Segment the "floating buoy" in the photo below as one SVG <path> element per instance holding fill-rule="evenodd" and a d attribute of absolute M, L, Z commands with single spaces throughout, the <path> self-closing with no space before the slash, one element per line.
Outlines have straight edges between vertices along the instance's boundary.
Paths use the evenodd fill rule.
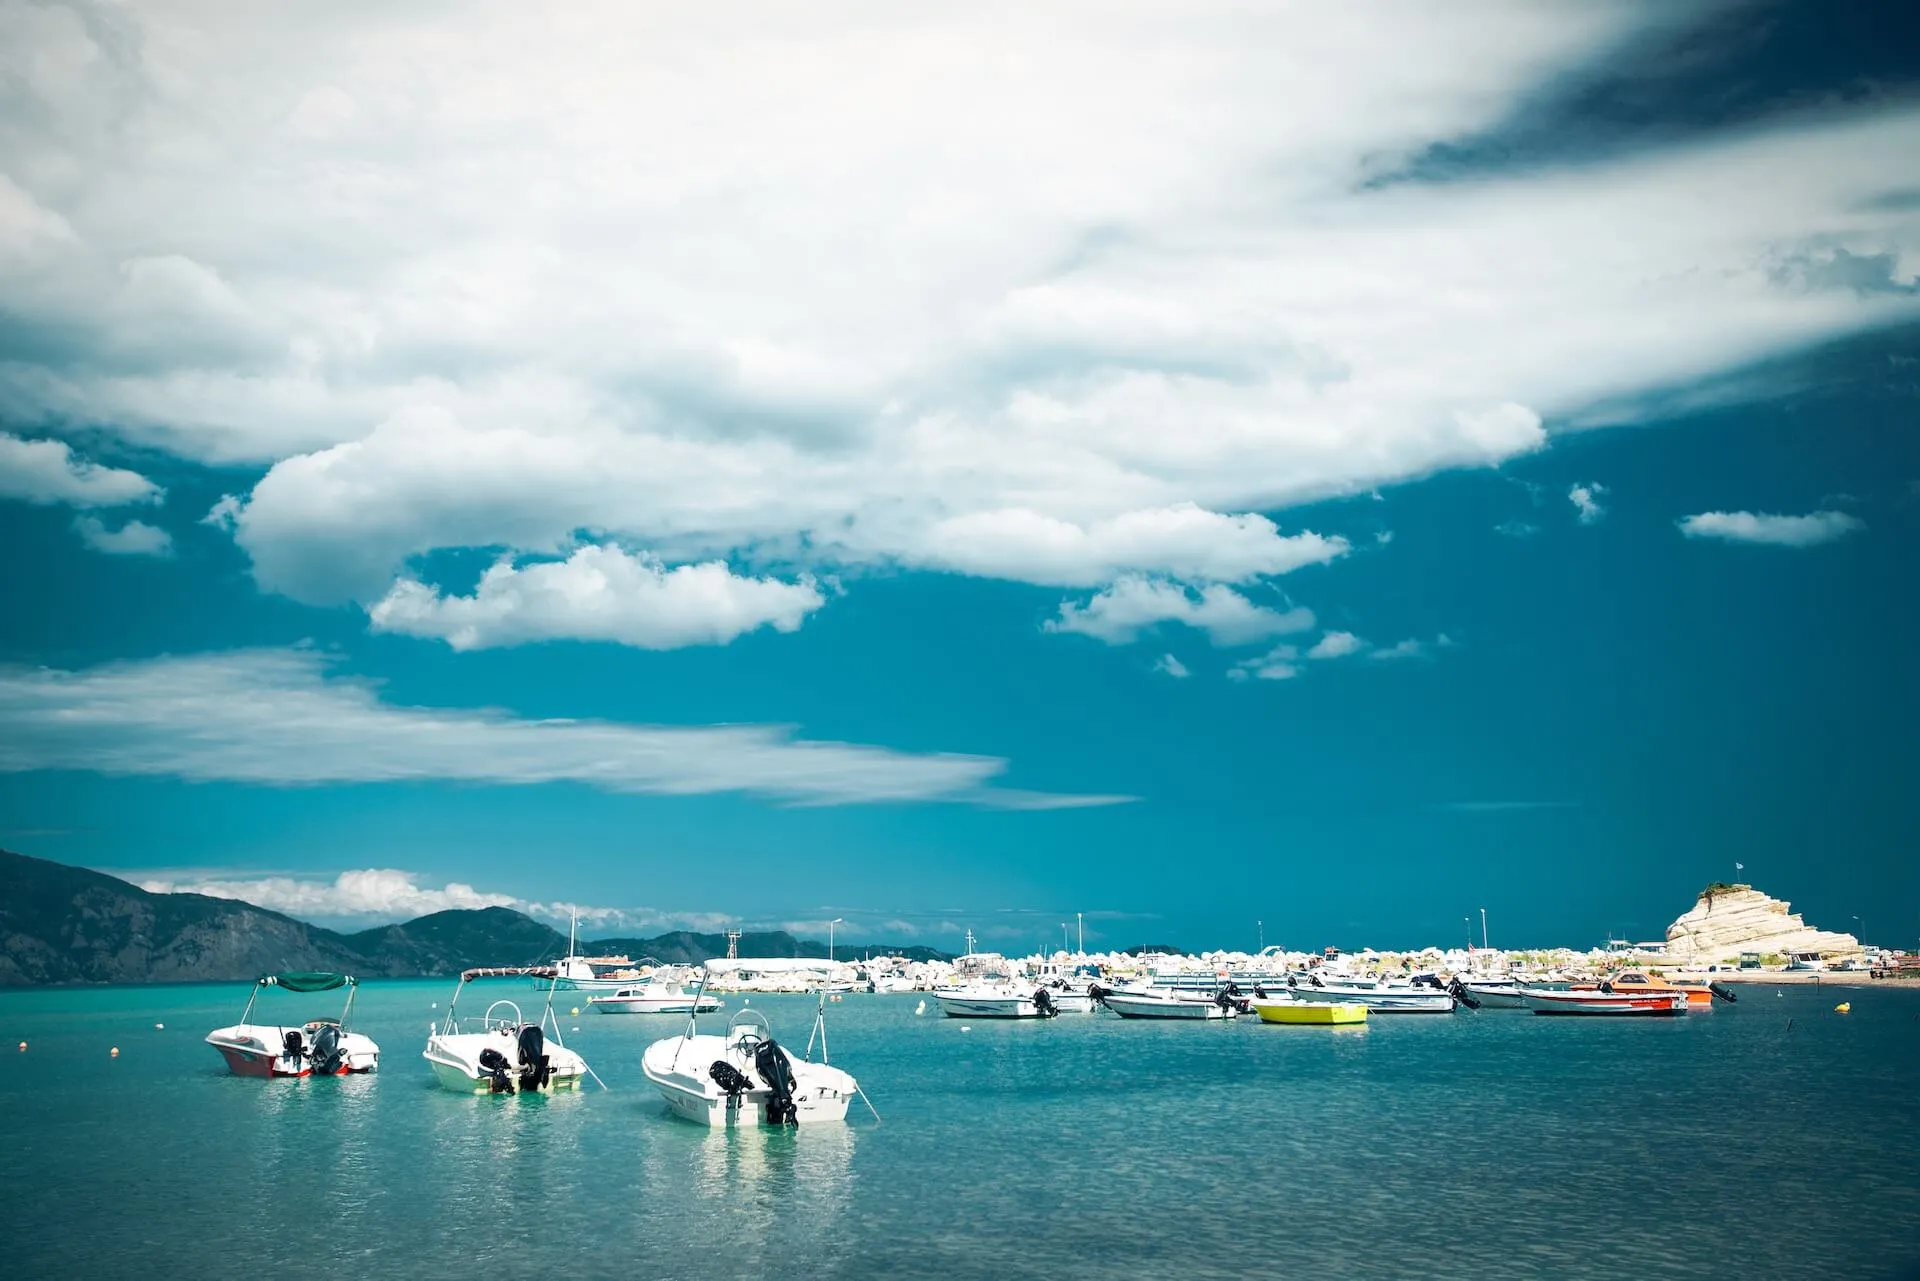
<path fill-rule="evenodd" d="M 571 1028 L 571 1031 L 576 1033 L 581 1029 L 577 1026 Z"/>
<path fill-rule="evenodd" d="M 1850 1002 L 1844 1002 L 1834 1006 L 1834 1011 L 1841 1014 L 1850 1013 L 1851 1007 Z"/>
<path fill-rule="evenodd" d="M 28 1048 L 28 1042 L 23 1040 L 19 1044 L 18 1048 L 20 1052 L 26 1052 Z"/>
<path fill-rule="evenodd" d="M 579 1007 L 574 1007 L 570 1010 L 570 1014 L 575 1017 L 579 1016 L 580 1012 Z"/>
<path fill-rule="evenodd" d="M 962 1025 L 960 1029 L 961 1033 L 970 1033 L 971 1029 L 969 1025 Z"/>
<path fill-rule="evenodd" d="M 163 1022 L 156 1022 L 155 1026 L 155 1030 L 164 1030 L 165 1026 Z"/>
<path fill-rule="evenodd" d="M 914 1012 L 917 1015 L 924 1015 L 926 1010 L 926 1003 L 923 998 L 918 1003 Z"/>
<path fill-rule="evenodd" d="M 110 1057 L 118 1057 L 119 1051 L 117 1047 L 112 1047 L 110 1050 Z"/>

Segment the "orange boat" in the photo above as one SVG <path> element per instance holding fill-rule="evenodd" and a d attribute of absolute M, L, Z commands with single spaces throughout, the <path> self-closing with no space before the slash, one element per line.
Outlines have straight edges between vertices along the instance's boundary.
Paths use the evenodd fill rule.
<path fill-rule="evenodd" d="M 1689 1009 L 1710 1007 L 1716 995 L 1709 984 L 1696 981 L 1673 982 L 1645 972 L 1628 970 L 1620 972 L 1598 983 L 1572 984 L 1572 990 L 1579 991 L 1599 990 L 1631 995 L 1685 993 Z"/>

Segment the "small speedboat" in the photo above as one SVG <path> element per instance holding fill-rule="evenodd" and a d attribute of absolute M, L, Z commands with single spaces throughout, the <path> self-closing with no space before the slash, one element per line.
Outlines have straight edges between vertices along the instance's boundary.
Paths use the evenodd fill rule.
<path fill-rule="evenodd" d="M 1638 971 L 1623 971 L 1595 984 L 1574 984 L 1573 991 L 1597 991 L 1632 994 L 1668 994 L 1679 993 L 1685 995 L 1691 1008 L 1710 1008 L 1716 997 L 1732 1000 L 1732 994 L 1719 985 L 1695 981 L 1672 982 L 1660 976 Z"/>
<path fill-rule="evenodd" d="M 828 1064 L 824 1021 L 825 995 L 819 995 L 813 1032 L 799 1061 L 773 1039 L 767 1021 L 758 1010 L 744 1009 L 734 1014 L 723 1035 L 699 1034 L 696 1017 L 689 1017 L 685 1033 L 650 1044 L 642 1055 L 642 1073 L 657 1087 L 673 1114 L 716 1129 L 754 1124 L 783 1126 L 843 1121 L 859 1087 L 852 1075 Z M 811 1059 L 817 1041 L 821 1057 L 817 1063 Z"/>
<path fill-rule="evenodd" d="M 1248 1009 L 1248 1002 L 1229 989 L 1223 988 L 1211 995 L 1181 990 L 1158 988 L 1139 988 L 1128 990 L 1095 989 L 1094 997 L 1121 1018 L 1152 1019 L 1223 1020 L 1236 1018 Z"/>
<path fill-rule="evenodd" d="M 1497 1010 L 1501 1009 L 1520 1010 L 1527 1009 L 1522 988 L 1516 980 L 1508 979 L 1464 978 L 1456 977 L 1448 987 L 1460 1003 L 1471 1009 Z"/>
<path fill-rule="evenodd" d="M 587 1002 L 590 1009 L 603 1014 L 685 1014 L 709 1012 L 721 1009 L 724 1003 L 719 997 L 702 995 L 698 997 L 686 991 L 684 982 L 668 971 L 656 970 L 646 983 L 622 988 L 610 994 L 589 997 Z"/>
<path fill-rule="evenodd" d="M 1364 1004 L 1348 1002 L 1315 1001 L 1285 998 L 1255 999 L 1250 1002 L 1251 1009 L 1263 1022 L 1284 1025 L 1311 1026 L 1347 1026 L 1367 1023 L 1368 1010 Z"/>
<path fill-rule="evenodd" d="M 960 1018 L 1050 1018 L 1069 1011 L 1063 1007 L 1064 996 L 1044 986 L 1028 987 L 1010 982 L 994 983 L 989 982 L 934 989 L 933 995 L 946 1016 Z M 1085 1009 L 1072 1012 L 1091 1012 L 1092 1000 L 1085 997 Z"/>
<path fill-rule="evenodd" d="M 347 1026 L 358 984 L 353 976 L 328 972 L 286 972 L 262 976 L 257 980 L 238 1024 L 210 1032 L 204 1040 L 221 1052 L 234 1075 L 270 1078 L 342 1075 L 375 1071 L 380 1049 L 369 1037 L 349 1031 Z M 348 993 L 340 1018 L 316 1018 L 298 1026 L 252 1024 L 249 1017 L 262 990 L 271 987 L 304 995 L 346 988 Z"/>
<path fill-rule="evenodd" d="M 1670 1016 L 1686 1014 L 1689 999 L 1684 992 L 1651 992 L 1629 993 L 1598 990 L 1580 991 L 1554 991 L 1527 989 L 1524 995 L 1528 1008 L 1538 1015 L 1609 1016 Z"/>
<path fill-rule="evenodd" d="M 582 1057 L 561 1043 L 558 1021 L 552 1010 L 552 995 L 561 971 L 554 965 L 531 967 L 478 967 L 463 971 L 442 1025 L 430 1034 L 423 1054 L 440 1085 L 459 1093 L 541 1093 L 580 1087 L 583 1077 L 593 1075 Z M 466 986 L 477 979 L 528 977 L 547 983 L 546 1005 L 539 1019 L 527 1022 L 515 1001 L 495 1000 L 479 1019 L 459 1020 L 457 1006 Z"/>
<path fill-rule="evenodd" d="M 1291 986 L 1287 989 L 1292 999 L 1312 1002 L 1361 1003 L 1373 1014 L 1446 1014 L 1454 1011 L 1457 1003 L 1455 995 L 1444 987 L 1408 983 L 1400 984 L 1383 983 L 1373 987 L 1352 987 L 1322 983 Z"/>

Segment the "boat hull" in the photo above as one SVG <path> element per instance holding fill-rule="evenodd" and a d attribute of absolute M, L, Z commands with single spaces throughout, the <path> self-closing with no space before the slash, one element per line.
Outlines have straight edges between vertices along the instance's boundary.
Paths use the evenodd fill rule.
<path fill-rule="evenodd" d="M 1458 1001 L 1450 992 L 1401 988 L 1342 988 L 1330 987 L 1302 987 L 1290 989 L 1292 1000 L 1320 1003 L 1355 1003 L 1364 1005 L 1372 1014 L 1449 1014 L 1455 1010 Z"/>
<path fill-rule="evenodd" d="M 1044 1017 L 1030 996 L 969 996 L 935 993 L 935 998 L 946 1016 L 960 1018 L 998 1018 L 1011 1019 Z"/>
<path fill-rule="evenodd" d="M 1523 994 L 1517 988 L 1499 987 L 1482 987 L 1469 983 L 1463 983 L 1462 988 L 1477 1004 L 1478 1008 L 1489 1010 L 1528 1010 Z"/>
<path fill-rule="evenodd" d="M 760 1080 L 748 1054 L 722 1036 L 671 1037 L 648 1046 L 642 1057 L 643 1075 L 655 1085 L 673 1116 L 712 1128 L 733 1128 L 768 1124 L 767 1108 L 773 1094 Z M 796 1125 L 807 1125 L 843 1121 L 858 1088 L 851 1075 L 828 1064 L 794 1059 L 788 1056 L 794 1082 L 792 1097 Z M 751 1088 L 728 1094 L 711 1079 L 711 1064 L 723 1060 L 748 1081 Z"/>
<path fill-rule="evenodd" d="M 457 1093 L 495 1093 L 493 1075 L 478 1066 L 480 1050 L 490 1047 L 498 1049 L 512 1066 L 506 1071 L 515 1093 L 551 1093 L 579 1088 L 586 1073 L 586 1064 L 579 1055 L 553 1042 L 547 1042 L 543 1051 L 549 1059 L 550 1072 L 544 1085 L 522 1086 L 517 1048 L 511 1039 L 494 1033 L 441 1033 L 430 1037 L 423 1054 L 439 1086 Z"/>
<path fill-rule="evenodd" d="M 1255 1001 L 1251 1008 L 1263 1022 L 1282 1025 L 1305 1026 L 1347 1026 L 1365 1024 L 1369 1013 L 1365 1004 L 1347 1002 L 1314 1002 L 1299 1000 Z"/>
<path fill-rule="evenodd" d="M 1688 1009 L 1688 998 L 1682 993 L 1645 994 L 1566 992 L 1562 993 L 1528 993 L 1525 997 L 1528 1007 L 1537 1015 L 1561 1016 L 1646 1017 L 1668 1017 L 1685 1014 Z"/>
<path fill-rule="evenodd" d="M 377 1069 L 379 1050 L 371 1040 L 360 1034 L 342 1034 L 341 1066 L 332 1073 L 317 1072 L 310 1057 L 288 1055 L 281 1050 L 287 1031 L 299 1031 L 306 1035 L 306 1029 L 259 1025 L 237 1025 L 212 1032 L 204 1040 L 219 1052 L 233 1075 L 266 1079 L 307 1077 L 317 1075 L 347 1075 L 371 1072 Z"/>
<path fill-rule="evenodd" d="M 617 995 L 590 997 L 588 1003 L 591 1010 L 603 1014 L 684 1014 L 713 1012 L 723 1008 L 724 1002 L 718 997 L 702 996 L 696 1001 L 693 994 L 628 997 Z"/>

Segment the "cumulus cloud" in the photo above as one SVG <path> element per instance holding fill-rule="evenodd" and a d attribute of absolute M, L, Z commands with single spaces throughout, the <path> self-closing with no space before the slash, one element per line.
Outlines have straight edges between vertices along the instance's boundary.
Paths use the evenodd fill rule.
<path fill-rule="evenodd" d="M 1679 529 L 1688 537 L 1792 547 L 1806 547 L 1833 541 L 1864 529 L 1864 522 L 1848 513 L 1832 510 L 1822 510 L 1804 515 L 1779 515 L 1766 513 L 1713 511 L 1686 516 L 1678 520 Z"/>
<path fill-rule="evenodd" d="M 278 875 L 237 876 L 229 872 L 201 872 L 130 876 L 144 889 L 154 893 L 193 893 L 245 902 L 306 920 L 355 928 L 401 921 L 441 911 L 507 907 L 556 924 L 570 924 L 576 915 L 583 929 L 719 929 L 735 924 L 736 918 L 716 913 L 679 913 L 528 900 L 509 894 L 483 891 L 456 880 L 440 886 L 422 885 L 422 873 L 395 869 L 368 868 L 343 871 L 332 879 Z"/>
<path fill-rule="evenodd" d="M 1236 646 L 1309 629 L 1315 624 L 1312 611 L 1302 607 L 1277 610 L 1258 605 L 1228 586 L 1215 583 L 1198 589 L 1177 583 L 1141 577 L 1126 577 L 1084 603 L 1063 602 L 1058 615 L 1043 625 L 1048 632 L 1085 634 L 1111 645 L 1128 644 L 1139 638 L 1142 633 L 1169 622 L 1204 631 L 1216 646 Z"/>
<path fill-rule="evenodd" d="M 1442 632 L 1431 641 L 1425 641 L 1415 638 L 1404 639 L 1391 646 L 1372 649 L 1369 653 L 1370 658 L 1385 661 L 1432 658 L 1440 650 L 1451 648 L 1455 642 L 1446 634 Z"/>
<path fill-rule="evenodd" d="M 1254 679 L 1274 681 L 1293 679 L 1302 673 L 1297 661 L 1301 655 L 1295 646 L 1282 644 L 1259 657 L 1243 661 L 1230 669 L 1227 674 L 1230 679 L 1239 680 Z"/>
<path fill-rule="evenodd" d="M 442 781 L 501 784 L 571 781 L 608 791 L 678 795 L 744 792 L 807 805 L 945 800 L 1020 809 L 1102 804 L 1125 798 L 1049 794 L 994 787 L 1007 762 L 998 758 L 942 753 L 910 754 L 873 746 L 799 739 L 785 726 L 674 727 L 594 720 L 527 720 L 502 711 L 412 707 L 383 702 L 372 682 L 329 674 L 325 658 L 309 650 L 258 650 L 113 663 L 78 671 L 0 666 L 0 773 L 59 770 L 275 785 Z"/>
<path fill-rule="evenodd" d="M 825 599 L 810 578 L 793 583 L 737 575 L 719 561 L 667 568 L 656 559 L 608 545 L 580 547 L 565 560 L 521 565 L 502 560 L 485 572 L 471 596 L 446 596 L 416 579 L 400 580 L 368 611 L 374 629 L 443 639 L 460 651 L 559 638 L 602 640 L 648 649 L 728 643 L 740 635 L 765 626 L 792 633 Z"/>
<path fill-rule="evenodd" d="M 1190 675 L 1190 669 L 1173 654 L 1168 653 L 1163 655 L 1153 664 L 1153 670 L 1163 673 L 1175 679 L 1187 679 Z"/>
<path fill-rule="evenodd" d="M 173 555 L 172 536 L 164 529 L 136 520 L 128 520 L 116 529 L 109 529 L 98 517 L 82 516 L 75 521 L 75 527 L 83 542 L 93 550 L 112 555 L 139 555 L 164 558 Z"/>
<path fill-rule="evenodd" d="M 30 440 L 0 431 L 0 498 L 18 499 L 37 504 L 62 503 L 85 508 L 111 506 L 159 501 L 164 491 L 137 472 L 100 465 L 75 456 L 67 444 L 57 440 Z"/>
<path fill-rule="evenodd" d="M 1606 487 L 1597 483 L 1576 484 L 1568 490 L 1568 498 L 1576 510 L 1579 523 L 1586 525 L 1595 524 L 1605 517 L 1607 509 L 1600 500 L 1609 492 Z"/>
<path fill-rule="evenodd" d="M 1328 631 L 1306 652 L 1309 659 L 1322 660 L 1343 657 L 1359 652 L 1366 647 L 1366 642 L 1352 633 L 1341 631 Z"/>
<path fill-rule="evenodd" d="M 1373 182 L 1431 147 L 1500 126 L 1548 87 L 1694 11 L 1689 6 L 1422 6 L 1389 24 L 1337 6 L 1255 6 L 1195 23 L 1154 8 L 1106 10 L 1065 40 L 1057 12 L 874 7 L 656 12 L 608 0 L 557 24 L 529 7 L 482 2 L 451 27 L 438 11 L 401 5 L 299 14 L 240 7 L 217 23 L 177 7 L 8 6 L 0 151 L 0 285 L 17 328 L 42 337 L 0 365 L 0 396 L 27 425 L 92 424 L 190 458 L 270 468 L 230 512 L 261 586 L 306 600 L 379 600 L 413 556 L 463 546 L 563 557 L 582 529 L 682 564 L 772 547 L 803 568 L 893 563 L 1087 588 L 1126 574 L 1233 583 L 1325 557 L 1330 545 L 1279 535 L 1250 514 L 1541 449 L 1547 425 L 1633 420 L 1652 393 L 1920 313 L 1907 282 L 1920 236 L 1899 160 L 1920 151 L 1920 106 L 1882 101 L 1606 158 L 1440 182 Z"/>

